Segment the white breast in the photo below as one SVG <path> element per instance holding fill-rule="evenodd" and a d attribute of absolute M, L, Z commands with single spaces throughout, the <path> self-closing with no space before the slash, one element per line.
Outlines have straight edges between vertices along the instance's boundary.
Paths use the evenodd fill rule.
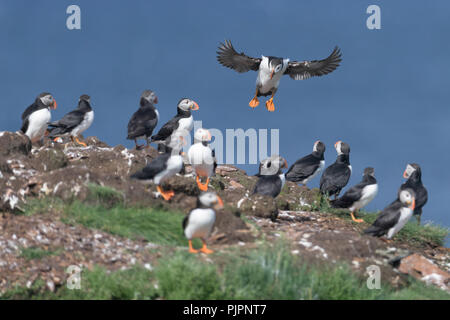
<path fill-rule="evenodd" d="M 352 207 L 348 208 L 352 211 L 360 209 L 364 207 L 374 199 L 377 194 L 378 190 L 378 186 L 377 184 L 373 184 L 371 185 L 365 186 L 362 191 L 362 194 L 361 199 L 355 202 Z"/>
<path fill-rule="evenodd" d="M 284 186 L 286 181 L 285 176 L 285 174 L 283 173 L 279 175 L 279 179 L 280 178 L 282 183 L 281 188 L 281 190 Z"/>
<path fill-rule="evenodd" d="M 49 108 L 45 108 L 34 112 L 29 116 L 28 121 L 29 122 L 27 130 L 25 134 L 29 137 L 32 142 L 38 141 L 43 137 L 48 126 L 48 124 L 51 120 L 51 114 Z"/>
<path fill-rule="evenodd" d="M 214 165 L 214 158 L 212 154 L 212 150 L 207 146 L 205 146 L 201 143 L 196 143 L 191 146 L 188 152 L 188 156 L 189 162 L 192 166 L 196 174 L 203 177 L 209 177 L 213 175 Z"/>
<path fill-rule="evenodd" d="M 278 88 L 281 78 L 284 72 L 287 68 L 289 59 L 285 59 L 285 63 L 282 70 L 274 75 L 272 79 L 270 79 L 271 71 L 269 66 L 269 62 L 268 57 L 262 56 L 262 60 L 260 64 L 256 83 L 261 93 L 265 93 L 269 92 L 273 88 Z"/>
<path fill-rule="evenodd" d="M 178 155 L 174 156 L 171 156 L 168 160 L 166 169 L 159 173 L 154 177 L 154 183 L 158 185 L 164 180 L 169 178 L 175 175 L 181 171 L 183 164 L 183 160 L 182 156 Z"/>
<path fill-rule="evenodd" d="M 388 239 L 391 239 L 394 235 L 400 231 L 413 215 L 413 211 L 412 209 L 403 207 L 400 211 L 400 217 L 398 223 L 388 231 L 387 236 Z"/>
<path fill-rule="evenodd" d="M 192 210 L 189 216 L 188 223 L 184 231 L 185 235 L 187 239 L 199 238 L 206 239 L 211 232 L 216 219 L 216 215 L 214 210 L 210 208 L 204 209 L 198 208 L 193 210 Z"/>
<path fill-rule="evenodd" d="M 72 130 L 71 135 L 76 136 L 82 133 L 90 127 L 93 122 L 94 118 L 94 112 L 92 111 L 90 111 L 86 113 L 82 122 Z"/>
<path fill-rule="evenodd" d="M 177 133 L 178 132 L 186 131 L 182 134 L 184 135 L 192 131 L 194 123 L 192 114 L 189 118 L 183 118 L 179 120 L 179 125 L 177 129 Z"/>

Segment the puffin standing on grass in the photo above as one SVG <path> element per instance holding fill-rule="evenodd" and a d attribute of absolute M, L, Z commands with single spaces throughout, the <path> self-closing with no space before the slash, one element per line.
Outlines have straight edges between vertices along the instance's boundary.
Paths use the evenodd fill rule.
<path fill-rule="evenodd" d="M 198 198 L 197 203 L 197 208 L 193 209 L 183 220 L 182 224 L 185 235 L 189 243 L 189 252 L 194 253 L 202 252 L 208 254 L 213 253 L 213 250 L 207 249 L 206 240 L 210 235 L 216 219 L 216 210 L 223 208 L 223 201 L 216 193 L 212 192 L 201 193 Z M 201 249 L 197 250 L 193 248 L 192 241 L 195 238 L 201 238 L 203 245 Z"/>
<path fill-rule="evenodd" d="M 131 178 L 139 180 L 146 184 L 155 183 L 157 190 L 157 195 L 161 195 L 166 201 L 170 200 L 175 194 L 173 190 L 164 191 L 160 185 L 162 182 L 179 173 L 183 170 L 184 164 L 181 150 L 181 137 L 176 137 L 180 140 L 176 143 L 177 140 L 173 139 L 168 149 L 168 152 L 159 155 L 149 163 L 141 170 L 132 175 Z"/>
<path fill-rule="evenodd" d="M 398 197 L 395 201 L 383 210 L 373 224 L 363 232 L 367 234 L 378 237 L 385 235 L 387 239 L 391 239 L 396 234 L 400 231 L 409 220 L 413 214 L 415 207 L 415 193 L 412 189 L 408 188 L 403 190 L 399 190 Z"/>
<path fill-rule="evenodd" d="M 421 167 L 415 163 L 411 163 L 413 164 L 408 164 L 404 172 L 403 177 L 408 180 L 401 185 L 400 190 L 403 190 L 409 188 L 413 189 L 416 195 L 415 200 L 415 208 L 413 213 L 416 217 L 419 225 L 420 224 L 423 206 L 427 203 L 428 198 L 428 194 L 427 190 L 424 186 L 421 179 L 422 174 L 421 173 Z"/>
<path fill-rule="evenodd" d="M 286 160 L 278 155 L 275 155 L 271 157 L 262 161 L 260 166 L 259 173 L 256 175 L 259 177 L 253 190 L 253 194 L 258 194 L 270 196 L 276 198 L 280 193 L 285 183 L 285 175 L 282 171 L 282 168 L 287 168 L 288 166 Z"/>
<path fill-rule="evenodd" d="M 217 52 L 217 59 L 219 63 L 240 73 L 251 71 L 249 70 L 258 71 L 255 96 L 248 105 L 253 108 L 259 105 L 258 97 L 271 95 L 271 97 L 266 103 L 266 109 L 272 113 L 275 109 L 273 101 L 274 96 L 278 89 L 279 84 L 282 75 L 288 75 L 295 80 L 302 80 L 317 76 L 325 75 L 335 70 L 339 65 L 341 61 L 341 56 L 340 49 L 336 46 L 330 56 L 323 60 L 301 61 L 303 62 L 291 61 L 288 59 L 269 56 L 263 56 L 260 58 L 254 58 L 241 53 L 236 52 L 232 45 L 231 41 L 225 41 L 225 43 L 221 43 Z"/>
<path fill-rule="evenodd" d="M 319 140 L 314 143 L 313 149 L 312 153 L 298 160 L 291 166 L 286 174 L 286 180 L 304 185 L 311 180 L 323 169 L 325 165 L 324 154 L 326 148 L 324 143 Z"/>
<path fill-rule="evenodd" d="M 352 169 L 349 158 L 350 148 L 348 144 L 341 141 L 335 142 L 335 148 L 338 155 L 336 160 L 333 164 L 326 168 L 321 178 L 320 183 L 320 189 L 321 193 L 330 197 L 334 195 L 336 200 L 341 191 L 347 184 L 349 180 L 351 175 Z"/>
<path fill-rule="evenodd" d="M 57 121 L 49 123 L 49 127 L 48 129 L 49 133 L 48 137 L 56 141 L 60 137 L 64 136 L 69 135 L 72 141 L 76 143 L 85 147 L 87 146 L 86 143 L 80 141 L 78 137 L 81 134 L 90 127 L 94 119 L 94 112 L 91 106 L 90 101 L 90 96 L 85 94 L 80 96 L 78 106 L 76 109 L 68 113 L 61 119 Z"/>
<path fill-rule="evenodd" d="M 212 138 L 211 134 L 207 129 L 200 128 L 195 132 L 194 137 L 194 144 L 189 148 L 188 155 L 189 163 L 192 165 L 193 171 L 196 176 L 196 181 L 198 188 L 202 191 L 207 191 L 210 177 L 214 175 L 217 164 L 215 157 L 214 151 L 209 147 L 208 142 L 210 142 Z M 202 185 L 201 178 L 206 178 L 206 182 Z"/>
<path fill-rule="evenodd" d="M 347 190 L 342 197 L 331 201 L 330 203 L 333 208 L 344 208 L 350 210 L 351 217 L 353 221 L 359 223 L 364 221 L 361 219 L 356 219 L 354 215 L 355 212 L 364 207 L 374 199 L 377 194 L 378 190 L 377 180 L 374 175 L 374 170 L 371 166 L 367 168 L 365 168 L 362 181 L 356 185 Z"/>
<path fill-rule="evenodd" d="M 194 101 L 190 99 L 184 98 L 179 101 L 177 108 L 177 115 L 175 116 L 160 128 L 159 132 L 155 135 L 151 137 L 151 142 L 153 142 L 160 145 L 159 148 L 160 151 L 169 145 L 171 140 L 172 136 L 176 135 L 182 137 L 182 139 L 192 131 L 194 123 L 193 117 L 190 110 L 198 110 L 199 108 L 198 104 Z"/>
<path fill-rule="evenodd" d="M 51 114 L 50 109 L 57 109 L 57 104 L 53 97 L 50 93 L 44 92 L 39 95 L 35 100 L 33 104 L 28 107 L 23 113 L 21 117 L 23 122 L 20 131 L 29 137 L 32 143 L 34 143 L 41 140 L 45 135 L 48 123 L 51 121 Z"/>
<path fill-rule="evenodd" d="M 145 146 L 138 144 L 137 139 L 145 139 L 148 147 L 150 142 L 149 140 L 152 135 L 153 131 L 157 125 L 159 118 L 159 114 L 157 110 L 154 105 L 158 103 L 158 99 L 156 95 L 153 91 L 149 90 L 145 90 L 142 94 L 140 100 L 140 107 L 132 116 L 128 124 L 128 132 L 127 139 L 134 140 L 137 150 L 141 149 Z"/>

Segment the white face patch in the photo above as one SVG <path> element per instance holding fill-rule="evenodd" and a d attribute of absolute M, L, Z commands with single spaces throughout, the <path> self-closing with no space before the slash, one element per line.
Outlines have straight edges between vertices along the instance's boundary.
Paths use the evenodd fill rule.
<path fill-rule="evenodd" d="M 342 143 L 343 142 L 339 141 L 336 146 L 336 150 L 339 156 L 340 155 L 344 153 L 341 151 L 341 145 Z"/>
<path fill-rule="evenodd" d="M 53 97 L 51 95 L 47 95 L 45 96 L 40 98 L 40 99 L 44 105 L 49 106 L 51 105 L 53 101 Z"/>
<path fill-rule="evenodd" d="M 404 204 L 410 205 L 412 202 L 412 195 L 406 190 L 402 190 L 404 191 L 401 191 L 399 196 L 399 200 Z"/>
<path fill-rule="evenodd" d="M 317 142 L 314 144 L 313 151 L 313 152 L 317 152 L 317 146 L 319 142 Z"/>
<path fill-rule="evenodd" d="M 408 164 L 405 171 L 405 178 L 409 178 L 416 169 L 409 164 Z"/>
<path fill-rule="evenodd" d="M 210 207 L 219 201 L 218 200 L 217 195 L 211 192 L 210 192 L 200 195 L 199 199 L 202 204 L 208 207 Z"/>

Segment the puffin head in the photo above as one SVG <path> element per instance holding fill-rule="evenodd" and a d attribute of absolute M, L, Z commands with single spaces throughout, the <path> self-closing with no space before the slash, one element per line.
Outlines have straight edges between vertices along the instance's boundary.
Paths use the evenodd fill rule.
<path fill-rule="evenodd" d="M 184 111 L 194 110 L 198 110 L 199 109 L 199 105 L 194 101 L 190 99 L 186 98 L 184 98 L 180 100 L 178 104 L 178 109 L 180 109 Z"/>
<path fill-rule="evenodd" d="M 267 158 L 261 161 L 258 175 L 271 175 L 280 174 L 282 168 L 288 168 L 288 165 L 286 160 L 282 157 L 278 155 L 274 155 L 269 158 Z"/>
<path fill-rule="evenodd" d="M 313 152 L 317 153 L 322 154 L 324 153 L 326 148 L 324 143 L 319 140 L 315 142 L 313 148 Z"/>
<path fill-rule="evenodd" d="M 89 104 L 90 102 L 90 96 L 86 94 L 84 94 L 79 97 L 79 102 L 84 101 L 88 102 Z"/>
<path fill-rule="evenodd" d="M 348 155 L 350 152 L 350 148 L 348 144 L 344 142 L 340 141 L 337 141 L 335 144 L 335 148 L 339 156 L 340 155 L 344 154 Z"/>
<path fill-rule="evenodd" d="M 194 141 L 197 142 L 210 142 L 212 138 L 212 136 L 208 129 L 200 128 L 195 132 L 194 137 Z"/>
<path fill-rule="evenodd" d="M 409 189 L 400 190 L 398 196 L 401 203 L 407 206 L 412 210 L 416 209 L 415 208 L 415 193 L 412 189 L 408 188 Z"/>
<path fill-rule="evenodd" d="M 414 172 L 417 172 L 420 176 L 421 174 L 421 169 L 419 165 L 415 163 L 411 163 L 413 164 L 407 164 L 406 168 L 403 174 L 403 177 L 407 179 L 409 179 Z"/>
<path fill-rule="evenodd" d="M 155 93 L 151 90 L 145 90 L 141 95 L 141 100 L 143 99 L 147 101 L 152 104 L 156 104 L 158 103 L 158 99 Z"/>
<path fill-rule="evenodd" d="M 364 176 L 368 175 L 374 177 L 374 175 L 375 171 L 373 167 L 368 167 L 364 169 L 363 177 Z"/>
<path fill-rule="evenodd" d="M 269 57 L 269 66 L 271 74 L 270 75 L 270 79 L 272 79 L 274 75 L 279 73 L 281 72 L 283 68 L 284 62 L 282 58 L 273 57 Z"/>
<path fill-rule="evenodd" d="M 52 109 L 56 109 L 57 108 L 57 104 L 55 100 L 51 94 L 46 92 L 39 94 L 38 98 L 44 105 Z"/>
<path fill-rule="evenodd" d="M 198 202 L 203 206 L 209 208 L 213 208 L 217 210 L 222 209 L 224 205 L 222 200 L 216 193 L 212 192 L 205 192 L 200 194 L 198 198 Z"/>

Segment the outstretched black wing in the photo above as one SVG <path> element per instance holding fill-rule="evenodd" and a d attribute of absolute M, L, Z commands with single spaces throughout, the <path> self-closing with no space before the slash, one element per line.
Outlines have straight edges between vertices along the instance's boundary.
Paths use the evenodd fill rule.
<path fill-rule="evenodd" d="M 248 56 L 243 53 L 237 53 L 229 40 L 226 40 L 225 43 L 221 43 L 218 49 L 217 54 L 218 54 L 217 59 L 219 63 L 226 67 L 233 69 L 240 73 L 247 72 L 251 70 L 257 71 L 261 62 L 261 58 L 253 58 Z"/>
<path fill-rule="evenodd" d="M 338 67 L 340 62 L 342 61 L 340 49 L 337 46 L 330 55 L 330 56 L 325 59 L 321 60 L 305 61 L 299 62 L 295 61 L 289 62 L 288 67 L 284 74 L 289 75 L 292 79 L 297 80 L 304 80 L 310 78 L 314 76 L 320 76 L 325 75 L 333 71 Z"/>

